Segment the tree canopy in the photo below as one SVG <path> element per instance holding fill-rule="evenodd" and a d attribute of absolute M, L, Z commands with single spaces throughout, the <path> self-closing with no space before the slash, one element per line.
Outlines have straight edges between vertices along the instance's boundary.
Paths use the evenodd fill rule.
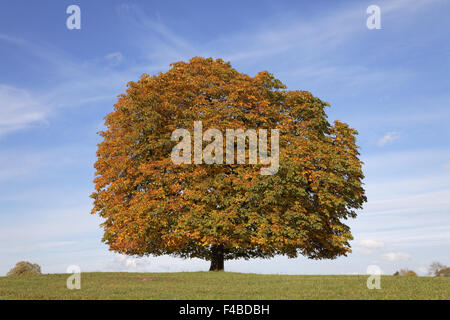
<path fill-rule="evenodd" d="M 328 123 L 325 108 L 329 105 L 306 91 L 291 91 L 270 73 L 263 71 L 252 77 L 237 71 L 221 59 L 195 57 L 188 62 L 173 63 L 168 71 L 151 76 L 145 73 L 138 81 L 129 83 L 125 94 L 120 95 L 113 111 L 105 117 L 106 130 L 99 133 L 104 140 L 98 144 L 93 212 L 104 218 L 104 241 L 113 251 L 137 256 L 169 254 L 187 258 L 195 257 L 211 261 L 211 270 L 222 270 L 224 260 L 241 258 L 272 257 L 279 254 L 294 257 L 300 254 L 313 259 L 333 258 L 351 253 L 349 241 L 353 239 L 350 229 L 345 223 L 346 218 L 356 218 L 356 210 L 361 208 L 366 199 L 362 185 L 363 173 L 356 140 L 357 131 L 340 121 Z M 260 175 L 261 163 L 255 164 L 174 164 L 170 154 L 177 142 L 170 139 L 174 129 L 185 128 L 192 133 L 194 121 L 202 121 L 204 128 L 216 128 L 225 135 L 226 129 L 279 129 L 279 170 L 274 175 Z"/>

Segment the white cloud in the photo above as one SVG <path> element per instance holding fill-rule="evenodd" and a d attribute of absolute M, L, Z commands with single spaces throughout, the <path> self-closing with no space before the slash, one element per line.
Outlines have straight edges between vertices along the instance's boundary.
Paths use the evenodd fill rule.
<path fill-rule="evenodd" d="M 363 248 L 371 250 L 380 249 L 384 247 L 384 242 L 375 240 L 367 239 L 363 240 L 360 240 L 357 245 Z"/>
<path fill-rule="evenodd" d="M 366 32 L 366 27 L 355 28 L 354 25 L 361 25 L 361 14 L 363 9 L 359 6 L 354 6 L 353 4 L 340 10 L 335 10 L 325 11 L 319 18 L 307 20 L 292 19 L 292 16 L 288 14 L 285 19 L 280 19 L 275 27 L 271 24 L 269 28 L 262 28 L 261 30 L 242 33 L 230 41 L 230 38 L 218 39 L 218 43 L 225 42 L 229 43 L 231 42 L 242 41 L 246 46 L 237 48 L 238 52 L 231 56 L 232 60 L 241 59 L 253 59 L 280 53 L 298 46 L 302 47 L 302 51 L 297 53 L 304 57 L 312 58 L 321 53 L 315 49 L 320 48 L 338 46 L 356 34 Z M 416 14 L 418 10 L 442 0 L 420 0 L 412 2 L 407 0 L 400 0 L 383 4 L 383 14 L 387 14 L 394 15 L 397 20 L 405 20 Z"/>
<path fill-rule="evenodd" d="M 384 226 L 379 224 L 380 218 L 365 220 L 360 219 L 354 223 L 353 228 L 354 230 L 357 223 L 359 231 L 357 236 L 371 237 L 375 236 L 382 239 L 388 239 L 390 248 L 406 250 L 417 249 L 426 247 L 430 250 L 436 251 L 450 243 L 450 228 L 448 225 L 448 219 L 436 219 L 437 223 L 441 222 L 441 226 L 431 226 L 423 227 L 424 221 L 427 221 L 425 216 L 414 218 L 414 224 L 408 225 L 408 228 L 404 230 L 405 226 L 402 222 L 409 219 L 409 217 L 399 216 L 392 218 L 386 217 Z M 366 229 L 373 230 L 370 232 L 360 231 Z M 387 229 L 386 225 L 390 227 Z"/>
<path fill-rule="evenodd" d="M 392 253 L 387 253 L 382 255 L 381 257 L 386 260 L 389 261 L 394 261 L 409 260 L 411 257 L 411 255 L 407 253 L 400 253 L 402 252 L 397 253 L 391 252 Z"/>
<path fill-rule="evenodd" d="M 0 135 L 16 130 L 21 129 L 35 123 L 44 121 L 46 112 L 42 104 L 26 90 L 20 89 L 10 86 L 0 84 Z"/>
<path fill-rule="evenodd" d="M 123 57 L 122 53 L 118 52 L 114 52 L 107 54 L 105 57 L 112 65 L 116 65 L 123 61 Z"/>
<path fill-rule="evenodd" d="M 387 198 L 383 200 L 380 195 L 376 200 L 369 201 L 364 207 L 366 214 L 373 215 L 385 214 L 400 213 L 402 212 L 411 214 L 423 210 L 438 209 L 448 207 L 450 206 L 450 189 L 438 190 L 440 191 L 419 193 L 414 194 L 410 191 L 411 195 L 401 196 L 397 196 L 391 199 Z"/>
<path fill-rule="evenodd" d="M 136 268 L 136 259 L 132 258 L 127 258 L 129 259 L 126 259 L 125 263 L 126 267 Z"/>
<path fill-rule="evenodd" d="M 392 131 L 385 134 L 382 138 L 378 140 L 378 146 L 380 146 L 381 147 L 386 145 L 387 144 L 391 143 L 399 138 L 399 136 L 397 132 Z"/>
<path fill-rule="evenodd" d="M 197 48 L 188 41 L 171 30 L 163 23 L 156 18 L 147 16 L 144 10 L 136 4 L 121 4 L 118 8 L 119 13 L 121 18 L 126 20 L 127 24 L 132 30 L 134 37 L 130 40 L 133 41 L 137 48 L 141 49 L 146 58 L 154 63 L 156 60 L 160 64 L 168 64 L 181 59 L 188 59 L 193 56 L 198 55 L 202 55 Z"/>
<path fill-rule="evenodd" d="M 121 267 L 126 269 L 130 269 L 132 270 L 137 268 L 137 262 L 136 258 L 128 257 L 124 255 L 117 255 L 114 260 L 118 262 Z"/>
<path fill-rule="evenodd" d="M 40 121 L 45 122 L 47 118 L 60 108 L 77 107 L 89 103 L 104 101 L 113 104 L 118 94 L 125 89 L 125 84 L 131 80 L 135 80 L 144 72 L 161 71 L 163 65 L 153 63 L 148 60 L 120 71 L 113 71 L 109 68 L 102 68 L 97 58 L 81 62 L 66 52 L 47 44 L 43 45 L 37 42 L 6 36 L 0 33 L 0 41 L 5 41 L 17 47 L 20 51 L 33 57 L 33 66 L 38 66 L 43 69 L 39 72 L 51 70 L 51 74 L 48 78 L 57 83 L 37 94 L 5 84 L 0 84 L 0 136 L 9 132 L 25 128 Z M 111 67 L 123 61 L 123 55 L 119 52 L 111 52 L 104 57 Z M 167 60 L 162 64 L 166 66 L 173 61 Z M 91 77 L 94 72 L 97 77 Z M 28 63 L 29 59 L 23 62 Z"/>

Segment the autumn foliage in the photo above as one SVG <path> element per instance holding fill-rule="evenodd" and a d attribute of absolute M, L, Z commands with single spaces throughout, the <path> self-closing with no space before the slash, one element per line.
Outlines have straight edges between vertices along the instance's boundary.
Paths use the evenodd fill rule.
<path fill-rule="evenodd" d="M 357 217 L 355 212 L 366 200 L 362 186 L 363 174 L 355 137 L 358 132 L 342 122 L 328 123 L 325 111 L 327 104 L 306 91 L 290 91 L 269 73 L 264 70 L 253 77 L 240 73 L 223 61 L 196 57 L 187 62 L 173 63 L 169 71 L 152 76 L 145 74 L 136 82 L 129 82 L 126 94 L 121 95 L 105 122 L 107 129 L 100 133 L 104 140 L 98 145 L 93 212 L 104 218 L 104 241 L 114 251 L 130 255 L 171 255 L 211 260 L 211 270 L 222 270 L 224 260 L 240 258 L 269 257 L 279 254 L 295 257 L 301 254 L 313 259 L 332 258 L 349 253 L 352 235 L 344 220 Z M 226 129 L 252 128 L 279 129 L 279 171 L 273 175 L 260 175 L 261 164 L 173 164 L 170 153 L 176 142 L 171 140 L 171 133 L 178 128 L 192 130 L 194 121 L 202 121 L 204 128 L 217 128 L 225 134 Z"/>

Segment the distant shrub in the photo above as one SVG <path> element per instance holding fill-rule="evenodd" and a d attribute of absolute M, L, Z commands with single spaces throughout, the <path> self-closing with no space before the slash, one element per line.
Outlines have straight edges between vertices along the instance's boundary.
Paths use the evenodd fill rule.
<path fill-rule="evenodd" d="M 396 276 L 417 276 L 417 275 L 414 271 L 406 269 L 402 269 L 398 271 L 397 271 L 392 275 Z"/>
<path fill-rule="evenodd" d="M 444 269 L 448 268 L 447 266 L 439 262 L 436 261 L 430 264 L 428 271 L 429 269 L 429 275 L 436 276 L 437 276 L 439 271 Z"/>
<path fill-rule="evenodd" d="M 440 276 L 446 277 L 450 277 L 450 267 L 445 267 L 447 268 L 444 268 L 436 272 L 435 275 L 439 277 Z"/>
<path fill-rule="evenodd" d="M 7 274 L 7 276 L 31 275 L 37 275 L 41 274 L 41 267 L 37 264 L 33 264 L 29 262 L 25 261 L 21 261 L 16 264 L 14 268 L 10 270 Z"/>

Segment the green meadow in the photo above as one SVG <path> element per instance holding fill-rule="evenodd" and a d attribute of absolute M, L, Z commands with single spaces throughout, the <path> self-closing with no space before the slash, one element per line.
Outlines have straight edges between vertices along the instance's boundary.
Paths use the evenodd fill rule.
<path fill-rule="evenodd" d="M 223 272 L 144 273 L 100 272 L 99 273 L 81 273 L 81 289 L 68 290 L 66 286 L 68 274 L 53 274 L 41 275 L 0 277 L 0 299 L 51 299 L 195 299 L 288 299 L 292 300 L 317 299 L 422 299 L 450 299 L 450 278 L 381 276 L 381 289 L 368 290 L 366 283 L 368 276 L 355 275 L 269 275 Z"/>

